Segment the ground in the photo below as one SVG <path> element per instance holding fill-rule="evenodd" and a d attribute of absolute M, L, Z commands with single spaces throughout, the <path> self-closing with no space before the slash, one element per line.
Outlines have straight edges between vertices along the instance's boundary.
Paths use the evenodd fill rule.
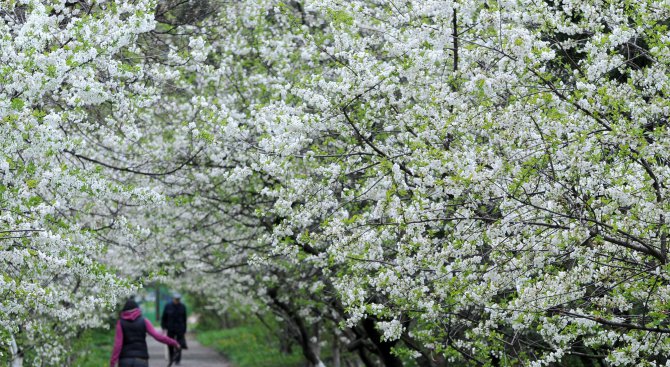
<path fill-rule="evenodd" d="M 215 351 L 202 346 L 193 336 L 187 334 L 187 340 L 188 350 L 184 350 L 180 366 L 187 367 L 231 367 L 233 366 Z M 150 357 L 150 367 L 168 366 L 167 353 L 167 347 L 148 336 L 147 341 Z"/>

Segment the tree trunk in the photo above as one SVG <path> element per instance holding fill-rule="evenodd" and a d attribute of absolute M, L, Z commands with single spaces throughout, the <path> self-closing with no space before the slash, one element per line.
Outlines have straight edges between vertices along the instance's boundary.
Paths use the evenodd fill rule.
<path fill-rule="evenodd" d="M 335 367 L 341 367 L 340 347 L 339 342 L 338 336 L 335 334 L 334 336 L 333 334 L 332 355 L 333 361 L 332 366 Z"/>
<path fill-rule="evenodd" d="M 11 339 L 10 346 L 11 363 L 11 367 L 22 367 L 23 365 L 23 360 L 20 349 L 19 349 L 17 344 L 13 335 L 10 334 Z"/>
<path fill-rule="evenodd" d="M 224 312 L 221 319 L 223 328 L 226 329 L 233 327 L 230 324 L 228 312 Z"/>
<path fill-rule="evenodd" d="M 376 329 L 374 320 L 367 318 L 362 321 L 362 325 L 370 339 L 375 346 L 379 356 L 382 362 L 384 367 L 403 367 L 403 362 L 396 356 L 391 353 L 392 348 L 398 341 L 388 342 L 390 341 L 383 341 L 381 333 Z"/>
<path fill-rule="evenodd" d="M 160 287 L 157 283 L 156 285 L 155 292 L 155 322 L 158 324 L 162 323 L 161 322 L 160 311 L 161 313 L 160 304 Z"/>
<path fill-rule="evenodd" d="M 282 302 L 277 298 L 277 289 L 271 289 L 267 292 L 276 307 L 287 315 L 286 321 L 291 321 L 298 333 L 296 338 L 300 345 L 303 355 L 311 367 L 325 367 L 319 356 L 318 341 L 318 325 L 316 325 L 316 332 L 317 343 L 311 343 L 308 326 L 303 320 L 289 305 Z"/>
<path fill-rule="evenodd" d="M 319 360 L 320 363 L 320 353 L 321 349 L 320 344 L 320 327 L 319 323 L 316 323 L 312 325 L 312 333 L 314 340 L 314 342 L 312 342 L 312 338 L 309 339 L 309 344 L 314 353 Z"/>

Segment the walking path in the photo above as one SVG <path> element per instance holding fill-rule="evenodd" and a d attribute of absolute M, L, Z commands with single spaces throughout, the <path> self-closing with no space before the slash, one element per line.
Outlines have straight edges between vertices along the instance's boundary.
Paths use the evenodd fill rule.
<path fill-rule="evenodd" d="M 183 351 L 180 367 L 231 367 L 233 366 L 215 351 L 199 344 L 193 335 L 187 334 L 186 338 L 187 340 L 188 350 Z M 167 349 L 165 345 L 155 341 L 152 337 L 148 336 L 147 341 L 150 357 L 150 367 L 164 367 L 168 365 L 167 354 Z"/>

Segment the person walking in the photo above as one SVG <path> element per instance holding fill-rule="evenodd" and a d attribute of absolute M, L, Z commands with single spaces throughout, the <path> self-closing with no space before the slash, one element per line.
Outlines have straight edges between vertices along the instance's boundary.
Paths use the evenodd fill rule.
<path fill-rule="evenodd" d="M 116 324 L 116 331 L 113 350 L 110 360 L 110 367 L 116 367 L 118 361 L 118 367 L 148 367 L 148 361 L 149 357 L 146 340 L 146 333 L 150 334 L 153 338 L 162 343 L 167 344 L 175 348 L 179 349 L 181 345 L 177 341 L 156 331 L 150 321 L 143 317 L 140 309 L 134 300 L 128 300 L 123 307 L 120 317 Z"/>
<path fill-rule="evenodd" d="M 179 365 L 181 360 L 181 349 L 187 349 L 185 337 L 187 326 L 187 313 L 185 305 L 181 301 L 181 295 L 178 293 L 173 293 L 172 302 L 167 304 L 164 308 L 161 320 L 161 326 L 163 330 L 167 331 L 167 336 L 178 341 L 180 345 L 180 348 L 176 348 L 169 346 L 169 356 L 171 361 L 175 361 L 175 365 Z"/>

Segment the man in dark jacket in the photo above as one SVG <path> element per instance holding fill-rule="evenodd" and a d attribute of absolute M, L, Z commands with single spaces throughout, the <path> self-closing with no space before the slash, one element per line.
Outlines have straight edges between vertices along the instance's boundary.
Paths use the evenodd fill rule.
<path fill-rule="evenodd" d="M 161 322 L 161 326 L 163 330 L 167 331 L 167 336 L 178 341 L 182 349 L 187 349 L 185 336 L 187 325 L 186 307 L 180 302 L 181 295 L 176 292 L 173 296 L 172 302 L 166 305 L 163 311 Z M 169 345 L 169 354 L 170 360 L 175 362 L 176 365 L 180 365 L 181 351 Z"/>

